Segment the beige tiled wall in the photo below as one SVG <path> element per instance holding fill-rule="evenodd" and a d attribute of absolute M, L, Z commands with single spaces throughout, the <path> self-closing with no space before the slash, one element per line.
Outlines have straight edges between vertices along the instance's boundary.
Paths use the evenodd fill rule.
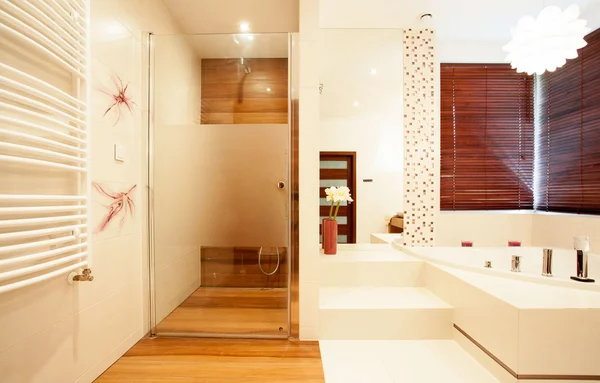
<path fill-rule="evenodd" d="M 439 86 L 436 79 L 439 73 L 435 52 L 436 43 L 434 30 L 428 29 L 409 29 L 403 31 L 404 111 L 404 232 L 403 236 L 404 244 L 410 246 L 433 246 L 435 242 L 435 212 L 439 204 L 438 192 L 439 186 L 438 170 L 439 158 L 439 138 L 436 133 L 439 117 L 437 103 Z"/>
<path fill-rule="evenodd" d="M 91 179 L 118 193 L 137 184 L 134 194 L 135 212 L 120 224 L 122 216 L 118 216 L 104 231 L 93 235 L 92 240 L 94 282 L 71 285 L 62 277 L 3 295 L 0 299 L 0 382 L 7 383 L 37 382 L 46 383 L 91 382 L 140 338 L 148 329 L 146 286 L 147 261 L 142 252 L 142 225 L 144 214 L 144 193 L 142 173 L 143 116 L 146 109 L 143 95 L 142 48 L 142 31 L 171 33 L 177 30 L 160 0 L 91 0 L 92 20 L 92 85 L 91 96 L 92 166 Z M 116 125 L 118 113 L 115 108 L 103 116 L 112 99 L 103 92 L 110 93 L 115 90 L 111 78 L 115 73 L 128 85 L 127 94 L 135 103 L 131 112 L 122 107 L 122 116 Z M 106 212 L 107 199 L 94 191 L 92 195 L 92 230 Z M 125 148 L 125 163 L 113 161 L 113 146 L 117 142 Z"/>

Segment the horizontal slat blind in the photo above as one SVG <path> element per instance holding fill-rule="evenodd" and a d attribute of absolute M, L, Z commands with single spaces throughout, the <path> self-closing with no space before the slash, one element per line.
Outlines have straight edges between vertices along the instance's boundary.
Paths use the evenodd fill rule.
<path fill-rule="evenodd" d="M 536 209 L 558 212 L 600 214 L 600 29 L 586 36 L 587 46 L 579 50 L 579 56 L 557 70 L 537 77 L 536 92 L 536 122 L 538 127 L 536 167 Z"/>
<path fill-rule="evenodd" d="M 71 271 L 90 266 L 91 260 L 88 244 L 88 141 L 86 81 L 88 67 L 87 18 L 87 4 L 82 0 L 4 0 L 0 11 L 0 54 L 2 58 L 0 65 L 0 172 L 2 179 L 0 186 L 0 293 L 4 293 L 67 274 Z"/>
<path fill-rule="evenodd" d="M 488 210 L 533 209 L 534 127 L 533 118 L 533 78 L 520 74 L 503 64 L 441 64 L 441 187 L 440 198 L 441 210 Z"/>

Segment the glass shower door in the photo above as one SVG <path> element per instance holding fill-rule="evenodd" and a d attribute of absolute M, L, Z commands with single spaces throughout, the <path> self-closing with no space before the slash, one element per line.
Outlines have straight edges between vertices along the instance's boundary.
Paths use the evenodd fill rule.
<path fill-rule="evenodd" d="M 256 337 L 287 337 L 289 330 L 289 185 L 290 147 L 288 65 L 288 34 L 247 35 L 151 35 L 150 95 L 151 191 L 153 267 L 154 323 L 156 333 L 170 335 Z"/>

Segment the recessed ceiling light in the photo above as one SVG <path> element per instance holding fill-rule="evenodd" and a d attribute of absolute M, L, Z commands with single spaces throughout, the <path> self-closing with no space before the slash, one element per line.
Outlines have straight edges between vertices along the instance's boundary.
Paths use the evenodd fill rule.
<path fill-rule="evenodd" d="M 377 73 L 377 69 L 375 68 L 371 68 L 370 70 L 370 74 L 372 75 L 376 75 Z"/>
<path fill-rule="evenodd" d="M 247 39 L 250 40 L 254 40 L 254 36 L 252 35 L 247 35 Z"/>
<path fill-rule="evenodd" d="M 250 30 L 250 26 L 248 22 L 242 21 L 239 26 L 240 31 L 245 32 L 249 31 Z"/>
<path fill-rule="evenodd" d="M 268 92 L 271 92 L 271 88 L 266 88 L 267 93 Z"/>
<path fill-rule="evenodd" d="M 359 106 L 359 102 L 358 101 L 354 101 L 353 104 L 354 107 L 358 107 Z"/>

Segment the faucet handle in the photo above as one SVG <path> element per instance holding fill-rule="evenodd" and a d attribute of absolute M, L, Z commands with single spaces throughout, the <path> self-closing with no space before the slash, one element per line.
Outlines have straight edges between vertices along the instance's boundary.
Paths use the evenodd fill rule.
<path fill-rule="evenodd" d="M 589 237 L 587 236 L 573 236 L 573 245 L 575 250 L 587 252 L 588 251 L 590 246 L 589 243 Z"/>

